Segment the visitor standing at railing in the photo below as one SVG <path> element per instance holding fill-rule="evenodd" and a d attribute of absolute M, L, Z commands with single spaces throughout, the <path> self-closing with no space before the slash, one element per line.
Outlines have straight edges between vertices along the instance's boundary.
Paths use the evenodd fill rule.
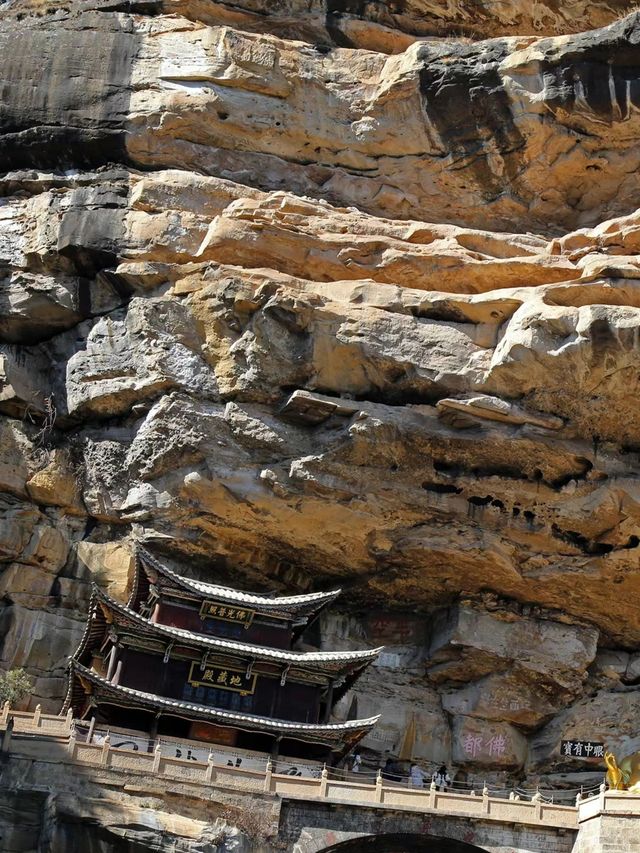
<path fill-rule="evenodd" d="M 394 772 L 396 769 L 394 762 L 391 758 L 387 758 L 383 767 L 381 773 L 383 779 L 396 782 L 401 781 L 401 777 L 398 773 Z"/>
<path fill-rule="evenodd" d="M 418 788 L 423 788 L 424 786 L 425 774 L 421 768 L 416 764 L 412 762 L 410 769 L 410 775 L 409 782 L 411 787 Z"/>
<path fill-rule="evenodd" d="M 432 782 L 434 782 L 438 791 L 446 791 L 451 784 L 451 779 L 448 773 L 446 766 L 442 765 L 432 776 Z"/>

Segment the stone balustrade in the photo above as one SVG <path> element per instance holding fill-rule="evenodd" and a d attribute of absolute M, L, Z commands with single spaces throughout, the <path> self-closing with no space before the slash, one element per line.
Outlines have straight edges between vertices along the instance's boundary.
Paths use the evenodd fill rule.
<path fill-rule="evenodd" d="M 0 730 L 6 730 L 10 719 L 13 725 L 12 730 L 14 734 L 41 734 L 51 737 L 70 738 L 73 726 L 73 719 L 71 711 L 65 716 L 45 714 L 41 713 L 41 705 L 37 706 L 34 712 L 23 712 L 10 709 L 9 703 L 5 703 L 0 712 Z"/>
<path fill-rule="evenodd" d="M 330 779 L 326 770 L 319 779 L 296 777 L 274 773 L 268 763 L 265 771 L 248 770 L 163 756 L 158 749 L 152 753 L 112 748 L 108 740 L 101 744 L 76 743 L 72 737 L 69 743 L 70 758 L 77 762 L 127 771 L 136 771 L 178 780 L 266 793 L 289 799 L 325 799 L 337 802 L 443 812 L 491 820 L 529 824 L 541 823 L 564 828 L 577 828 L 577 815 L 575 807 L 541 802 L 540 798 L 532 801 L 510 800 L 492 797 L 485 793 L 480 795 L 440 792 L 434 788 L 426 789 L 405 788 L 395 785 L 386 785 L 379 775 L 375 783 Z"/>
<path fill-rule="evenodd" d="M 406 788 L 385 782 L 380 774 L 372 781 L 330 778 L 326 767 L 319 778 L 297 777 L 275 773 L 268 761 L 265 770 L 253 770 L 215 764 L 211 759 L 207 762 L 164 756 L 158 747 L 153 753 L 113 747 L 108 736 L 100 743 L 87 743 L 76 740 L 72 718 L 42 714 L 39 708 L 33 713 L 11 711 L 6 705 L 0 714 L 0 730 L 4 729 L 3 751 L 34 757 L 41 751 L 43 738 L 49 741 L 60 740 L 65 744 L 57 760 L 127 774 L 138 774 L 178 781 L 272 795 L 281 799 L 318 800 L 361 806 L 365 805 L 393 809 L 430 812 L 518 824 L 542 825 L 566 829 L 576 829 L 578 825 L 578 809 L 571 806 L 543 802 L 539 796 L 529 801 L 491 797 L 486 789 L 481 794 L 441 792 L 432 787 L 426 789 Z M 12 719 L 13 725 L 9 744 L 6 736 L 8 724 Z M 580 812 L 590 809 L 590 799 L 580 804 Z"/>
<path fill-rule="evenodd" d="M 578 821 L 582 823 L 594 817 L 601 815 L 627 815 L 640 816 L 640 794 L 635 794 L 623 791 L 608 790 L 602 785 L 599 794 L 578 802 Z"/>

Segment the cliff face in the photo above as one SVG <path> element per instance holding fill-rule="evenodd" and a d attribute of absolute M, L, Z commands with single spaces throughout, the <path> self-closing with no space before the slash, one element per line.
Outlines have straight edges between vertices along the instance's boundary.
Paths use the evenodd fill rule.
<path fill-rule="evenodd" d="M 320 634 L 324 647 L 385 642 L 387 651 L 338 711 L 385 714 L 366 746 L 395 754 L 409 742 L 425 766 L 441 761 L 478 778 L 580 782 L 593 765 L 560 754 L 561 739 L 605 742 L 622 752 L 637 748 L 640 669 L 640 479 L 640 225 L 639 198 L 640 16 L 621 2 L 511 3 L 508 16 L 484 2 L 334 3 L 220 3 L 191 0 L 8 1 L 0 14 L 0 521 L 2 665 L 28 667 L 37 679 L 33 703 L 59 708 L 65 659 L 80 638 L 92 580 L 124 596 L 134 537 L 210 578 L 251 588 L 304 591 L 342 585 L 342 611 L 327 615 Z"/>

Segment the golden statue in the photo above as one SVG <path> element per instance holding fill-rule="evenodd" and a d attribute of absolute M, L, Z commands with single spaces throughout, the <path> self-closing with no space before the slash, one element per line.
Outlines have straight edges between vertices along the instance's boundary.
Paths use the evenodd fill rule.
<path fill-rule="evenodd" d="M 604 756 L 605 763 L 607 767 L 606 778 L 607 784 L 611 790 L 626 791 L 633 793 L 640 793 L 640 752 L 637 752 L 623 758 L 619 764 L 613 752 L 607 751 Z"/>

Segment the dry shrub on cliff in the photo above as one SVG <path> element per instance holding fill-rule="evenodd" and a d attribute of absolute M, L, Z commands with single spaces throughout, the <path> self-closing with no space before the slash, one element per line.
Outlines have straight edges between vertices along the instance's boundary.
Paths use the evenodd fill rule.
<path fill-rule="evenodd" d="M 23 668 L 19 668 L 0 673 L 0 705 L 4 705 L 7 701 L 13 707 L 24 699 L 31 693 L 33 685 L 32 680 Z"/>

